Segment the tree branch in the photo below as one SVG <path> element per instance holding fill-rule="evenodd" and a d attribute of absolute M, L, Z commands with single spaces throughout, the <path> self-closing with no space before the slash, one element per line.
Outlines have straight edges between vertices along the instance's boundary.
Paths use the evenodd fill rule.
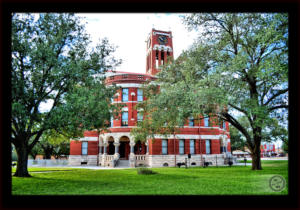
<path fill-rule="evenodd" d="M 288 105 L 277 105 L 279 106 L 275 106 L 268 109 L 269 113 L 270 112 L 276 109 L 284 108 L 288 108 Z"/>
<path fill-rule="evenodd" d="M 253 142 L 251 142 L 251 138 L 246 129 L 232 116 L 227 112 L 222 112 L 221 115 L 223 115 L 224 118 L 229 122 L 245 136 L 247 141 L 249 145 L 249 146 L 253 148 Z"/>
<path fill-rule="evenodd" d="M 264 102 L 264 105 L 268 105 L 272 100 L 278 96 L 287 92 L 288 92 L 288 88 L 285 89 L 281 90 L 280 90 L 270 98 L 268 100 L 265 104 Z"/>
<path fill-rule="evenodd" d="M 247 111 L 240 108 L 230 103 L 227 105 L 229 105 L 233 108 L 243 113 L 247 116 L 248 116 L 248 112 Z"/>
<path fill-rule="evenodd" d="M 36 135 L 34 140 L 33 141 L 28 147 L 28 151 L 31 151 L 32 149 L 38 141 L 44 130 L 39 130 Z"/>

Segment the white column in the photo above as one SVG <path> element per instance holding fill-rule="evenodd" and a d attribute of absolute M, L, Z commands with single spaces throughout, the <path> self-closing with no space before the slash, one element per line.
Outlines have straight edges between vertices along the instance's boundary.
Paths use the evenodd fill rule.
<path fill-rule="evenodd" d="M 114 156 L 115 158 L 119 158 L 120 157 L 119 150 L 120 143 L 119 142 L 115 142 L 114 144 L 115 148 L 115 152 Z"/>
<path fill-rule="evenodd" d="M 130 167 L 135 167 L 135 159 L 134 150 L 135 142 L 131 140 L 130 141 L 130 153 L 129 157 Z"/>
<path fill-rule="evenodd" d="M 149 155 L 149 148 L 148 139 L 145 144 L 146 146 L 146 155 Z"/>
<path fill-rule="evenodd" d="M 107 147 L 108 145 L 107 141 L 104 141 L 103 146 L 103 151 L 101 163 L 102 166 L 105 166 L 105 157 L 107 154 Z"/>

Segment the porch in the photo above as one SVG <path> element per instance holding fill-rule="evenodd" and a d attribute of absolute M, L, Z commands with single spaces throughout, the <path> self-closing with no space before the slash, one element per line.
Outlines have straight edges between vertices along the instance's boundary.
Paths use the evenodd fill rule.
<path fill-rule="evenodd" d="M 126 133 L 116 135 L 112 133 L 110 134 L 104 134 L 99 136 L 99 145 L 98 166 L 114 168 L 115 167 L 130 167 L 145 166 L 149 166 L 148 156 L 149 152 L 148 143 L 135 142 L 133 137 Z"/>

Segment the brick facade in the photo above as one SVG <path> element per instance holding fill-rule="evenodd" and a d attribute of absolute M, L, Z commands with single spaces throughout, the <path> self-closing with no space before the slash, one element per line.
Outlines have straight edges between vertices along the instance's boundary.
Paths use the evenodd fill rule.
<path fill-rule="evenodd" d="M 140 147 L 134 140 L 130 133 L 131 129 L 137 125 L 137 117 L 138 111 L 134 108 L 138 102 L 138 89 L 142 87 L 142 84 L 149 80 L 155 80 L 155 74 L 161 70 L 156 67 L 156 59 L 158 64 L 167 63 L 167 56 L 173 57 L 172 33 L 169 32 L 152 29 L 149 39 L 149 45 L 147 45 L 147 53 L 146 74 L 142 73 L 122 72 L 120 71 L 116 72 L 108 71 L 106 81 L 107 85 L 115 84 L 120 87 L 117 92 L 112 103 L 117 103 L 124 104 L 123 110 L 128 111 L 128 126 L 122 126 L 122 114 L 120 113 L 118 117 L 114 118 L 113 122 L 113 126 L 106 131 L 102 131 L 100 134 L 96 131 L 85 131 L 83 140 L 77 141 L 71 141 L 70 146 L 70 156 L 72 164 L 83 162 L 86 160 L 91 161 L 87 164 L 100 164 L 104 148 L 103 149 L 104 142 L 112 142 L 106 149 L 106 154 L 114 155 L 115 147 L 113 143 L 124 141 L 126 145 L 119 146 L 119 153 L 126 154 L 124 158 L 129 160 L 130 146 L 135 155 L 145 155 L 147 148 L 144 143 Z M 230 144 L 230 140 L 228 122 L 225 123 L 225 128 L 221 125 L 216 118 L 210 117 L 210 121 L 209 126 L 205 126 L 203 117 L 199 116 L 200 119 L 195 119 L 193 127 L 189 125 L 189 119 L 186 120 L 183 128 L 179 128 L 178 136 L 175 141 L 172 136 L 168 138 L 167 155 L 162 155 L 162 140 L 165 137 L 156 137 L 148 142 L 148 150 L 147 161 L 150 166 L 163 166 L 164 161 L 171 166 L 175 160 L 174 156 L 176 155 L 178 161 L 182 161 L 190 152 L 190 139 L 195 140 L 195 145 L 193 159 L 199 165 L 201 161 L 199 157 L 206 154 L 206 148 L 205 139 L 211 140 L 211 155 L 220 155 L 220 159 L 223 154 L 220 154 L 220 140 L 226 136 L 228 140 L 227 145 L 227 151 L 231 151 Z M 82 141 L 88 141 L 88 158 L 81 155 L 81 145 Z M 184 154 L 179 156 L 179 139 L 184 139 Z M 123 88 L 128 89 L 128 102 L 122 102 L 122 92 Z M 157 38 L 164 35 L 167 41 L 163 43 Z M 102 148 L 102 153 L 99 149 L 99 144 Z M 122 140 L 123 136 L 128 139 Z M 143 100 L 146 100 L 144 93 Z M 206 158 L 211 158 L 207 154 Z M 139 159 L 138 162 L 143 161 Z"/>

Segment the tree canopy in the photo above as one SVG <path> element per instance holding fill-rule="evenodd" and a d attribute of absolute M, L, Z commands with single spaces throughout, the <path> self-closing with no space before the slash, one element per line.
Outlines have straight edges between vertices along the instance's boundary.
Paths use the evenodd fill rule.
<path fill-rule="evenodd" d="M 48 130 L 54 130 L 59 133 L 66 132 L 72 136 L 81 136 L 84 129 L 101 129 L 107 127 L 111 115 L 116 109 L 115 105 L 110 105 L 109 102 L 115 91 L 115 86 L 106 87 L 104 83 L 104 74 L 106 70 L 113 68 L 121 62 L 115 59 L 112 54 L 115 50 L 114 46 L 110 45 L 107 39 L 101 40 L 95 47 L 91 47 L 91 42 L 89 36 L 86 32 L 80 18 L 73 14 L 41 13 L 43 14 L 12 14 L 11 62 L 12 74 L 12 115 L 11 119 L 12 129 L 11 139 L 17 150 L 19 162 L 15 176 L 28 176 L 27 167 L 27 155 L 38 141 L 44 132 Z M 49 109 L 42 109 L 45 104 L 51 105 Z"/>
<path fill-rule="evenodd" d="M 288 15 L 283 13 L 270 13 L 266 14 L 260 13 L 211 13 L 207 14 L 191 14 L 184 17 L 183 21 L 191 30 L 196 29 L 199 33 L 199 40 L 189 50 L 184 52 L 172 64 L 165 66 L 157 76 L 157 80 L 152 84 L 160 87 L 160 93 L 149 96 L 149 100 L 144 105 L 149 119 L 153 119 L 163 122 L 169 120 L 171 125 L 179 126 L 182 118 L 212 115 L 217 119 L 226 120 L 240 132 L 242 133 L 252 154 L 252 169 L 257 170 L 261 169 L 260 156 L 260 144 L 263 138 L 263 129 L 274 123 L 274 118 L 284 124 L 287 118 L 288 95 Z M 151 121 L 145 120 L 135 132 L 148 134 L 152 128 Z M 246 127 L 236 118 L 237 114 L 245 117 L 250 127 Z M 275 128 L 273 125 L 268 127 Z"/>

